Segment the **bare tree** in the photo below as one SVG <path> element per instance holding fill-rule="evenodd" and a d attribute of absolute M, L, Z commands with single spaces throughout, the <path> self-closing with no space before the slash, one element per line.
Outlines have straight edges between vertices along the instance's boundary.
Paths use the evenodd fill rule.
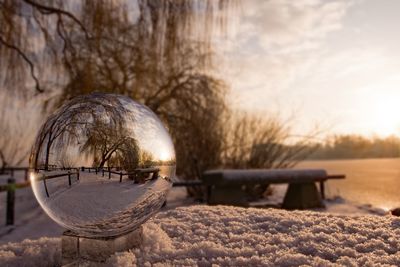
<path fill-rule="evenodd" d="M 149 152 L 145 150 L 140 151 L 139 166 L 143 168 L 147 168 L 153 166 L 154 164 L 161 163 L 159 162 L 155 162 L 154 156 Z"/>
<path fill-rule="evenodd" d="M 137 141 L 128 134 L 126 129 L 120 125 L 115 125 L 99 121 L 95 121 L 88 126 L 85 130 L 87 138 L 85 143 L 80 148 L 81 152 L 92 155 L 94 159 L 93 166 L 102 168 L 113 156 L 121 159 L 118 167 L 125 167 L 125 165 L 131 166 L 135 169 L 138 164 L 139 156 Z M 109 162 L 107 166 L 111 166 Z"/>
<path fill-rule="evenodd" d="M 277 116 L 270 115 L 266 117 L 258 115 L 245 113 L 243 114 L 230 114 L 228 119 L 225 120 L 226 131 L 224 149 L 222 157 L 223 165 L 230 168 L 289 168 L 294 166 L 313 152 L 316 147 L 312 145 L 320 131 L 316 129 L 303 136 L 295 136 L 291 129 L 292 121 L 282 119 Z"/>

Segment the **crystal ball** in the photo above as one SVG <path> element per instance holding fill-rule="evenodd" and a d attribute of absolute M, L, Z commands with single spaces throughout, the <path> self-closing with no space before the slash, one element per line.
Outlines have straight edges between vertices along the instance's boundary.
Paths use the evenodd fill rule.
<path fill-rule="evenodd" d="M 156 115 L 148 108 L 124 96 L 114 94 L 95 93 L 88 95 L 76 97 L 64 105 L 47 119 L 39 131 L 30 156 L 30 178 L 33 191 L 42 208 L 57 223 L 80 236 L 91 237 L 108 237 L 121 235 L 134 230 L 158 211 L 165 202 L 168 191 L 171 187 L 176 165 L 174 146 L 166 129 Z"/>

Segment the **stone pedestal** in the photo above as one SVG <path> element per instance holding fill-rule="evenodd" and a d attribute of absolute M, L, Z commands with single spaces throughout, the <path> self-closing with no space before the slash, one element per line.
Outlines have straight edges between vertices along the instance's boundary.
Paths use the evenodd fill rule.
<path fill-rule="evenodd" d="M 64 231 L 62 238 L 62 266 L 79 266 L 81 262 L 85 261 L 85 266 L 91 266 L 90 263 L 94 266 L 100 262 L 104 262 L 112 255 L 117 252 L 125 251 L 140 246 L 142 239 L 142 228 L 141 227 L 131 232 L 129 232 L 123 235 L 113 237 L 93 238 L 84 237 L 71 231 Z"/>

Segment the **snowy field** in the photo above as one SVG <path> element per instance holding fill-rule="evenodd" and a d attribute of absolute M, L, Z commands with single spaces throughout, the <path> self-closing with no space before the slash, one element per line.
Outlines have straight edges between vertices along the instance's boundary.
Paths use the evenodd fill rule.
<path fill-rule="evenodd" d="M 222 206 L 205 206 L 198 205 L 168 210 L 160 213 L 154 218 L 144 224 L 144 240 L 140 248 L 112 256 L 104 265 L 109 266 L 166 266 L 170 265 L 187 266 L 227 266 L 337 266 L 400 266 L 400 219 L 395 217 L 366 215 L 358 216 L 336 215 L 311 211 L 288 211 L 273 209 L 248 209 Z M 37 240 L 26 240 L 20 243 L 10 243 L 0 247 L 0 258 L 3 266 L 60 266 L 60 238 L 42 238 Z"/>

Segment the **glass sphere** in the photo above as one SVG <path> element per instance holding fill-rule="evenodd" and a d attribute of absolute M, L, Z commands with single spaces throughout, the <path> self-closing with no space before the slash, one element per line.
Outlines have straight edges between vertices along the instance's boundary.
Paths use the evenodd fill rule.
<path fill-rule="evenodd" d="M 47 214 L 60 225 L 82 236 L 89 237 L 99 237 L 116 236 L 134 230 L 160 209 L 166 200 L 166 196 L 172 184 L 171 180 L 175 174 L 175 154 L 173 144 L 167 131 L 157 117 L 151 110 L 127 97 L 114 94 L 94 93 L 89 95 L 76 97 L 62 107 L 45 121 L 38 135 L 30 156 L 30 177 L 33 191 L 38 201 Z"/>

